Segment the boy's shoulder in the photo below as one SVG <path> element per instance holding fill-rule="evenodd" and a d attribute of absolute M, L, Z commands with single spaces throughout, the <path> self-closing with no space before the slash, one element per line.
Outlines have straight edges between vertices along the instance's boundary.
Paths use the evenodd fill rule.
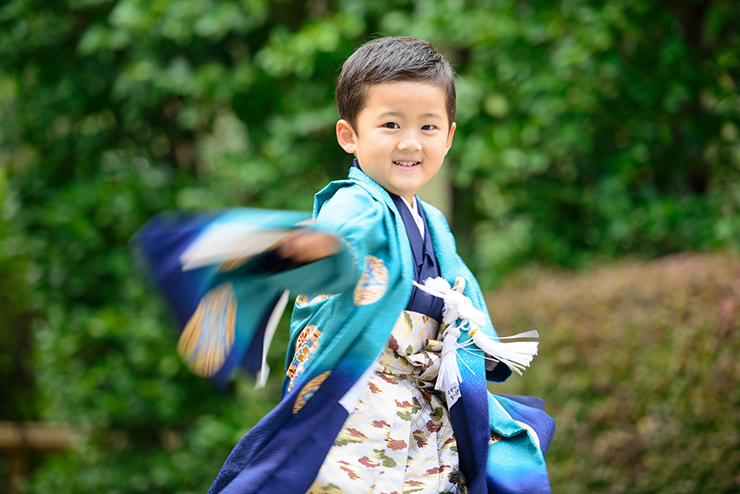
<path fill-rule="evenodd" d="M 386 191 L 379 185 L 357 168 L 350 168 L 349 178 L 342 180 L 332 181 L 316 194 L 314 200 L 314 215 L 318 214 L 323 207 L 330 201 L 333 207 L 346 208 L 351 210 L 364 209 L 372 207 L 392 206 L 392 200 Z"/>

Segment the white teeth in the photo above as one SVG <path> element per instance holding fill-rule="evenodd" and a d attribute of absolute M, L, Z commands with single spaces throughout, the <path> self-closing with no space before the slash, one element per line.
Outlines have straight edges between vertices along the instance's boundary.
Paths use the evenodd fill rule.
<path fill-rule="evenodd" d="M 420 163 L 417 161 L 412 162 L 408 162 L 394 161 L 393 163 L 398 166 L 405 167 L 412 167 Z"/>

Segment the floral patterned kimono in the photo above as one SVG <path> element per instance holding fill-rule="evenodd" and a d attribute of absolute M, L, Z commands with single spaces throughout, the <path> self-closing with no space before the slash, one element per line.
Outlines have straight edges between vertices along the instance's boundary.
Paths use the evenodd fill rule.
<path fill-rule="evenodd" d="M 381 354 L 374 372 L 371 376 L 354 411 L 349 415 L 308 492 L 310 494 L 412 492 L 422 494 L 458 492 L 461 479 L 455 438 L 444 397 L 433 388 L 440 364 L 438 333 L 443 301 L 414 288 L 407 309 L 401 313 Z M 440 275 L 423 213 L 414 200 L 413 207 L 400 197 L 391 195 L 392 199 L 403 221 L 412 249 L 415 282 Z M 299 345 L 298 356 L 303 355 Z"/>
<path fill-rule="evenodd" d="M 438 324 L 433 318 L 414 312 L 404 311 L 393 329 L 389 342 L 381 355 L 376 371 L 372 376 L 354 412 L 349 416 L 328 454 L 316 478 L 308 492 L 312 494 L 413 492 L 421 494 L 459 492 L 460 475 L 456 441 L 444 398 L 435 392 L 431 383 L 439 369 L 439 354 L 427 342 L 429 337 L 436 337 Z"/>

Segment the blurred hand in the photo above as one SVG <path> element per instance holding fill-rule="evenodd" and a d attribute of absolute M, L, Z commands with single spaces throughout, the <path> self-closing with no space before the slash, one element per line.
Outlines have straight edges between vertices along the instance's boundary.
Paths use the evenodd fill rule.
<path fill-rule="evenodd" d="M 338 238 L 328 233 L 307 230 L 303 230 L 292 234 L 285 238 L 278 248 L 277 253 L 280 258 L 288 258 L 294 261 L 302 263 L 309 263 L 338 253 L 341 249 L 340 242 Z"/>

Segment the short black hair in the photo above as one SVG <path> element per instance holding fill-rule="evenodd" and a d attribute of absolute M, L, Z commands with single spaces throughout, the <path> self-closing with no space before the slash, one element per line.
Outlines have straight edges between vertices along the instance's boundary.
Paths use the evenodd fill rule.
<path fill-rule="evenodd" d="M 411 37 L 384 37 L 369 41 L 358 48 L 344 63 L 338 80 L 335 95 L 340 118 L 346 120 L 355 130 L 357 117 L 366 104 L 368 86 L 385 82 L 400 81 L 419 81 L 440 87 L 445 93 L 447 114 L 450 127 L 454 121 L 456 108 L 455 75 L 454 71 L 446 59 L 434 49 L 431 43 Z"/>

